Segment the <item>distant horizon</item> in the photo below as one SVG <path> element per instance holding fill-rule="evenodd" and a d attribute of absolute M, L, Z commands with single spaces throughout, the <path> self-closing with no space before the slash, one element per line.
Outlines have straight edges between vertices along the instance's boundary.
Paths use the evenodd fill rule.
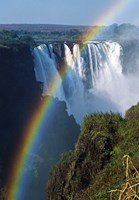
<path fill-rule="evenodd" d="M 122 23 L 115 23 L 103 25 L 96 25 L 98 24 L 94 25 L 90 25 L 76 24 L 62 24 L 58 23 L 60 24 L 56 23 L 0 23 L 0 25 L 47 25 L 62 26 L 83 26 L 88 27 L 103 26 L 111 26 L 115 24 L 119 26 L 123 24 L 125 24 L 133 26 L 139 27 L 139 25 L 131 24 L 133 23 L 124 22 Z"/>

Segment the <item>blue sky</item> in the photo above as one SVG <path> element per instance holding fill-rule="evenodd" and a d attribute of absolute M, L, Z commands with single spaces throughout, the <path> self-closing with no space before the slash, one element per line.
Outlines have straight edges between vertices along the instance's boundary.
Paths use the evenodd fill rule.
<path fill-rule="evenodd" d="M 33 23 L 56 24 L 60 24 L 83 25 L 96 25 L 97 20 L 100 16 L 104 16 L 106 12 L 115 2 L 120 0 L 0 0 L 0 23 Z M 134 24 L 139 26 L 139 0 L 125 0 L 125 6 L 117 12 L 117 14 L 107 22 L 108 24 L 117 23 L 119 24 L 124 23 L 129 23 Z"/>

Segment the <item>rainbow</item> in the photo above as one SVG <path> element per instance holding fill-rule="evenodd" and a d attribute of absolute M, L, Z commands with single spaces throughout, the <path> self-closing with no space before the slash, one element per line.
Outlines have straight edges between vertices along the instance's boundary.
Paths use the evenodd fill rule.
<path fill-rule="evenodd" d="M 38 138 L 41 137 L 40 130 L 43 125 L 43 121 L 44 117 L 49 120 L 49 115 L 52 111 L 54 106 L 53 99 L 52 97 L 47 97 L 45 101 L 41 101 L 40 105 L 38 105 L 37 109 L 38 110 L 33 113 L 32 118 L 31 118 L 29 123 L 25 129 L 23 138 L 21 140 L 20 149 L 18 149 L 18 153 L 17 154 L 13 165 L 11 171 L 7 185 L 7 200 L 20 200 L 20 193 L 24 186 L 23 181 L 24 169 L 27 162 L 29 162 L 29 157 L 28 152 L 31 153 L 36 147 L 37 141 L 42 138 Z M 96 24 L 108 24 L 110 20 L 116 16 L 117 12 L 119 13 L 126 4 L 127 4 L 128 0 L 117 0 L 116 3 L 107 10 L 105 12 L 96 22 Z M 84 34 L 83 39 L 88 40 L 95 39 L 96 36 L 101 32 L 104 27 L 105 26 L 96 26 L 95 28 L 89 29 L 85 35 Z M 56 76 L 51 83 L 50 86 L 49 90 L 54 94 L 56 93 L 60 85 L 60 83 Z M 60 73 L 63 80 L 68 72 L 65 66 L 63 66 L 61 71 Z"/>

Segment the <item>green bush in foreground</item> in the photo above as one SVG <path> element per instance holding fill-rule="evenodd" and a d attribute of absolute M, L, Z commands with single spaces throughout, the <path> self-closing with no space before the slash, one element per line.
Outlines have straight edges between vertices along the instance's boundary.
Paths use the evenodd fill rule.
<path fill-rule="evenodd" d="M 91 199 L 96 200 L 106 200 L 110 199 L 110 191 L 114 189 L 115 190 L 121 189 L 121 185 L 125 183 L 125 169 L 121 162 L 124 155 L 129 155 L 131 158 L 136 168 L 139 169 L 139 104 L 132 107 L 126 112 L 125 118 L 122 118 L 119 114 L 109 113 L 104 114 L 102 113 L 96 113 L 85 117 L 83 126 L 82 131 L 74 150 L 64 155 L 61 160 L 54 168 L 50 175 L 47 189 L 48 199 L 55 199 L 59 200 L 63 198 L 64 200 L 68 200 L 70 198 L 73 200 L 87 200 Z M 113 200 L 118 200 L 119 196 L 119 193 L 114 193 L 112 199 Z"/>

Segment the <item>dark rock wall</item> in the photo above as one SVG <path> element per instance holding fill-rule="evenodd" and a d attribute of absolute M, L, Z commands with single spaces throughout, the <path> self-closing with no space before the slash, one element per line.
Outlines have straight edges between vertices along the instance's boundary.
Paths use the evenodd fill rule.
<path fill-rule="evenodd" d="M 11 47 L 0 47 L 0 163 L 2 170 L 3 175 L 2 180 L 6 178 L 7 171 L 10 166 L 10 162 L 12 162 L 14 154 L 14 149 L 15 151 L 18 141 L 21 137 L 24 127 L 28 120 L 36 104 L 40 97 L 41 93 L 38 84 L 35 80 L 34 67 L 33 58 L 31 54 L 29 46 L 15 46 Z"/>

